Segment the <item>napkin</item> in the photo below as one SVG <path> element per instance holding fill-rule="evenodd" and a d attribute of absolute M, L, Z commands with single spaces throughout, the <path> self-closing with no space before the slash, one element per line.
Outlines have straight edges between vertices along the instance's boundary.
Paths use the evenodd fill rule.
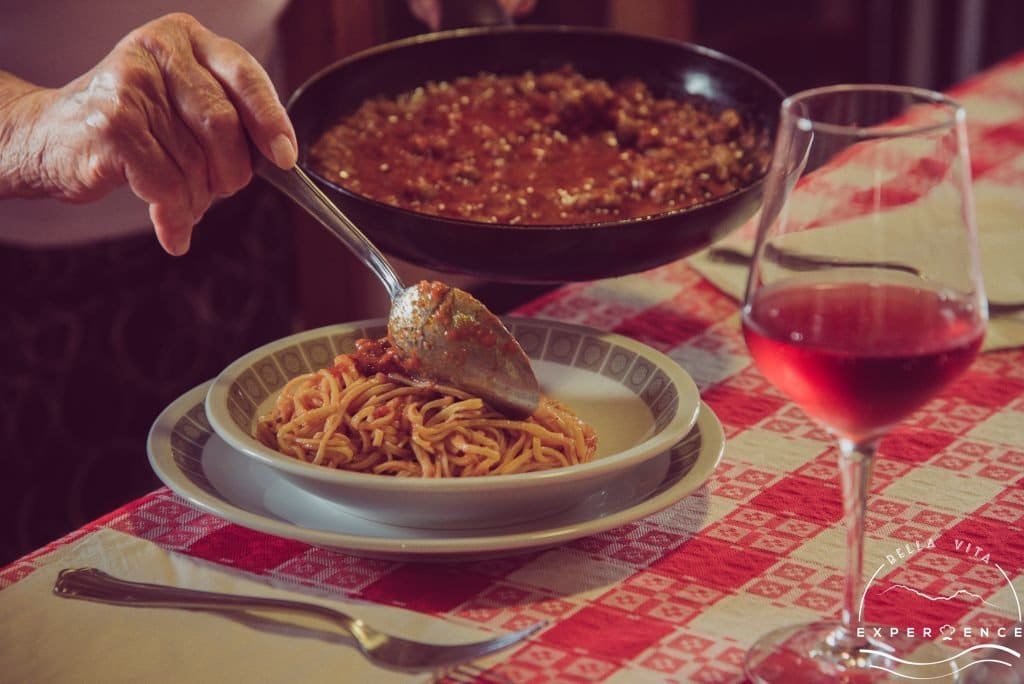
<path fill-rule="evenodd" d="M 1001 184 L 978 180 L 974 186 L 976 212 L 983 277 L 988 297 L 992 302 L 1024 302 L 1024 193 Z M 739 300 L 743 297 L 749 268 L 745 264 L 729 263 L 713 258 L 714 250 L 721 247 L 730 247 L 748 255 L 753 251 L 753 226 L 757 224 L 752 222 L 728 238 L 690 258 L 689 263 L 700 273 L 723 292 Z M 942 240 L 929 235 L 929 229 L 934 223 L 932 217 L 915 216 L 915 206 L 911 204 L 889 210 L 899 214 L 897 225 L 907 232 L 908 239 L 903 243 L 916 264 L 921 250 L 931 249 L 935 260 L 950 256 L 950 251 L 942 249 Z M 1011 313 L 992 315 L 982 349 L 988 351 L 1024 346 L 1024 309 Z M 848 228 L 832 233 L 827 227 L 793 237 L 826 238 L 830 244 L 828 253 L 836 253 L 836 241 L 842 241 L 844 232 L 861 218 L 846 221 Z M 846 259 L 871 258 L 865 251 L 870 245 L 856 240 L 856 230 L 849 230 L 852 239 L 841 250 Z M 799 251 L 813 255 L 813 246 Z M 888 260 L 900 261 L 897 254 Z"/>
<path fill-rule="evenodd" d="M 92 565 L 120 578 L 207 590 L 294 599 L 331 606 L 401 636 L 439 643 L 461 643 L 488 637 L 479 631 L 403 609 L 360 602 L 339 602 L 308 592 L 270 586 L 225 569 L 166 552 L 155 544 L 105 528 L 36 562 L 46 564 L 0 593 L 0 680 L 11 682 L 56 683 L 177 682 L 301 682 L 306 683 L 375 682 L 432 682 L 433 674 L 412 674 L 376 667 L 359 654 L 349 639 L 320 619 L 266 612 L 253 617 L 238 613 L 215 613 L 170 609 L 123 607 L 57 597 L 51 591 L 60 569 Z"/>

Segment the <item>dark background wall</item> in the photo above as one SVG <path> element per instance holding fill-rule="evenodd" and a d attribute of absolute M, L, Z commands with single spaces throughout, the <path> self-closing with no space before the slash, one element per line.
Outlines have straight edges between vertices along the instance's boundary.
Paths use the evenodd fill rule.
<path fill-rule="evenodd" d="M 1019 0 L 539 0 L 534 10 L 518 22 L 608 26 L 687 40 L 723 51 L 764 71 L 788 91 L 843 81 L 900 83 L 942 89 L 1024 47 L 1024 3 Z M 410 17 L 403 0 L 388 0 L 386 16 L 377 23 L 383 37 L 392 38 L 423 31 L 423 27 Z"/>

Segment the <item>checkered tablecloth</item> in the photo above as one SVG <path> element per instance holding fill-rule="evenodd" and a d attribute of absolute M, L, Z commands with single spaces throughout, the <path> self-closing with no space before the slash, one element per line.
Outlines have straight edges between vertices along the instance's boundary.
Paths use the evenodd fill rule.
<path fill-rule="evenodd" d="M 502 658 L 485 677 L 517 682 L 740 682 L 744 651 L 759 635 L 776 626 L 839 614 L 844 554 L 835 444 L 758 373 L 743 344 L 736 304 L 682 260 L 645 273 L 614 280 L 567 285 L 523 307 L 518 313 L 583 324 L 633 337 L 668 354 L 690 372 L 725 428 L 727 443 L 723 462 L 710 480 L 693 495 L 657 515 L 555 548 L 495 560 L 444 564 L 369 560 L 251 531 L 196 510 L 164 488 L 54 543 L 62 546 L 110 527 L 151 541 L 168 550 L 225 566 L 248 576 L 287 580 L 346 597 L 395 606 L 500 631 L 547 618 L 550 626 Z M 864 570 L 869 577 L 878 567 L 880 586 L 910 585 L 939 596 L 955 587 L 967 589 L 981 600 L 932 601 L 925 607 L 897 591 L 873 601 L 865 617 L 898 625 L 910 616 L 922 624 L 1001 625 L 1015 621 L 1013 586 L 1024 589 L 1024 349 L 1012 349 L 982 354 L 964 376 L 883 440 L 872 480 Z M 1024 192 L 1024 55 L 1018 55 L 951 91 L 967 106 L 974 178 Z M 45 563 L 51 547 L 20 560 L 0 572 L 0 587 L 16 583 Z"/>

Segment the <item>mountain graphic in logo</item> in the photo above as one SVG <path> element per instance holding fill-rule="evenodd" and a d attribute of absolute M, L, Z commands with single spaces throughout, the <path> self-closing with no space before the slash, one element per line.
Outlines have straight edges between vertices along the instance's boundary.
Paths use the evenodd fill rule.
<path fill-rule="evenodd" d="M 936 602 L 940 601 L 947 602 L 958 600 L 973 604 L 983 604 L 998 608 L 999 606 L 989 601 L 983 597 L 966 589 L 959 589 L 948 595 L 942 595 L 936 596 L 902 584 L 894 584 L 879 593 L 886 594 L 893 591 L 907 592 L 917 597 L 925 599 L 929 601 Z"/>

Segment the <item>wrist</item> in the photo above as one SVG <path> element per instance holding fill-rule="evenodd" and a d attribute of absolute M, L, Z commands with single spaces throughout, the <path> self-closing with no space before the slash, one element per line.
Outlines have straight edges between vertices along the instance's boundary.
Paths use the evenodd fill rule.
<path fill-rule="evenodd" d="M 6 72 L 0 71 L 0 197 L 42 197 L 50 194 L 45 181 L 46 177 L 43 166 L 43 145 L 39 144 L 37 130 L 44 106 L 45 95 L 47 90 L 18 78 Z"/>

